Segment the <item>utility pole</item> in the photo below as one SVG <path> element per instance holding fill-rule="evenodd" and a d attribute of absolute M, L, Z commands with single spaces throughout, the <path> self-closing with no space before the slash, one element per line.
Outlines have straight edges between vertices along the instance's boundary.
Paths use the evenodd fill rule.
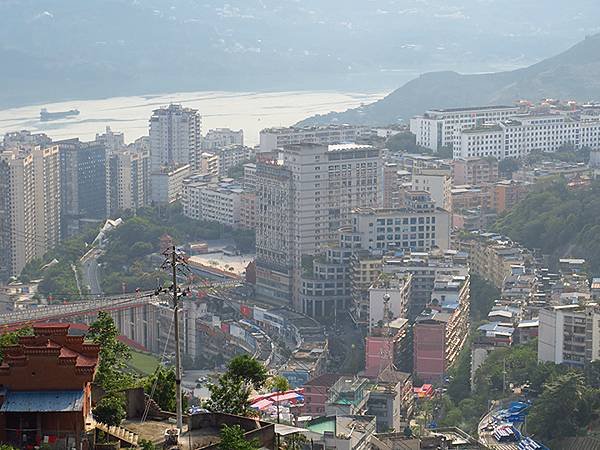
<path fill-rule="evenodd" d="M 179 325 L 179 298 L 177 286 L 177 256 L 175 247 L 173 244 L 171 258 L 173 290 L 174 310 L 174 327 L 175 339 L 176 379 L 176 411 L 177 427 L 181 433 L 183 428 L 182 417 L 182 398 L 181 375 L 181 351 Z"/>
<path fill-rule="evenodd" d="M 184 259 L 177 254 L 176 248 L 173 244 L 169 249 L 164 252 L 166 259 L 162 267 L 170 267 L 172 276 L 172 286 L 174 315 L 173 317 L 175 340 L 175 358 L 176 390 L 176 415 L 177 427 L 181 435 L 183 425 L 182 412 L 182 398 L 181 375 L 181 350 L 179 326 L 179 299 L 180 295 L 177 285 L 177 269 Z"/>

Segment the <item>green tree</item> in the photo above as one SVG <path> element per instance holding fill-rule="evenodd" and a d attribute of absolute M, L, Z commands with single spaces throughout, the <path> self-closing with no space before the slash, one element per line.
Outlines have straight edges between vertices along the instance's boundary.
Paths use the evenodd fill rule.
<path fill-rule="evenodd" d="M 420 146 L 416 144 L 416 136 L 412 133 L 408 131 L 404 131 L 406 132 L 401 132 L 389 137 L 385 144 L 388 149 L 395 152 L 398 151 L 409 153 L 429 154 L 433 152 L 429 149 Z"/>
<path fill-rule="evenodd" d="M 240 380 L 244 383 L 249 385 L 258 391 L 266 382 L 268 377 L 268 373 L 266 369 L 258 360 L 247 354 L 235 356 L 228 364 L 226 375 L 235 380 Z"/>
<path fill-rule="evenodd" d="M 25 327 L 12 332 L 4 333 L 0 335 L 0 364 L 3 359 L 3 349 L 4 347 L 18 344 L 19 337 L 24 336 L 28 336 L 33 334 L 33 329 L 30 327 Z"/>
<path fill-rule="evenodd" d="M 300 433 L 296 433 L 284 437 L 281 443 L 281 450 L 303 450 L 309 442 L 307 437 Z"/>
<path fill-rule="evenodd" d="M 220 435 L 221 440 L 219 444 L 219 450 L 259 450 L 260 446 L 258 439 L 246 440 L 244 436 L 244 430 L 238 425 L 229 426 L 225 425 L 221 430 Z"/>
<path fill-rule="evenodd" d="M 118 426 L 124 420 L 126 415 L 124 398 L 117 394 L 109 394 L 102 398 L 93 411 L 93 415 L 96 420 L 110 426 Z"/>
<path fill-rule="evenodd" d="M 494 285 L 473 273 L 471 276 L 471 293 L 470 314 L 473 322 L 477 322 L 486 319 L 494 304 L 494 302 L 500 298 L 501 293 Z"/>
<path fill-rule="evenodd" d="M 108 312 L 100 311 L 97 320 L 90 326 L 87 337 L 95 343 L 100 345 L 100 359 L 95 380 L 106 392 L 112 392 L 128 386 L 132 381 L 132 377 L 124 372 L 127 360 L 131 359 L 131 352 L 128 346 L 118 340 L 119 332 L 112 318 Z"/>
<path fill-rule="evenodd" d="M 174 368 L 167 368 L 159 366 L 153 375 L 147 378 L 144 387 L 145 392 L 153 398 L 163 411 L 176 412 L 176 376 Z"/>
<path fill-rule="evenodd" d="M 580 428 L 588 425 L 591 419 L 594 402 L 594 396 L 597 400 L 598 393 L 586 386 L 586 382 L 583 374 L 576 372 L 568 372 L 550 381 L 544 385 L 544 390 L 538 399 L 533 404 L 528 420 L 527 430 L 543 440 L 575 436 Z"/>
<path fill-rule="evenodd" d="M 227 374 L 219 376 L 217 383 L 212 383 L 208 385 L 210 393 L 210 399 L 205 402 L 205 407 L 209 410 L 215 412 L 219 412 L 237 415 L 249 415 L 253 412 L 250 407 L 249 394 L 250 396 L 250 388 L 241 378 L 234 378 Z"/>
<path fill-rule="evenodd" d="M 154 450 L 157 448 L 151 440 L 144 439 L 140 439 L 138 444 L 140 449 L 143 450 Z"/>
<path fill-rule="evenodd" d="M 288 379 L 283 376 L 279 375 L 275 375 L 268 380 L 267 385 L 272 391 L 279 392 L 283 392 L 287 391 L 291 389 L 290 383 L 289 383 Z"/>

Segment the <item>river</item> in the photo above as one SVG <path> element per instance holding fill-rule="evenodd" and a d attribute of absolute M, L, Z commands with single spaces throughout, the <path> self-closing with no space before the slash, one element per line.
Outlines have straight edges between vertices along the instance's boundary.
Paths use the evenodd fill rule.
<path fill-rule="evenodd" d="M 103 132 L 106 126 L 110 126 L 112 130 L 124 132 L 126 142 L 130 142 L 148 133 L 148 123 L 152 110 L 173 103 L 179 103 L 185 106 L 198 109 L 202 117 L 202 127 L 203 133 L 212 128 L 225 127 L 244 130 L 245 144 L 251 146 L 258 143 L 259 130 L 274 126 L 288 126 L 311 115 L 344 110 L 374 101 L 383 97 L 386 93 L 357 93 L 325 91 L 292 91 L 288 92 L 195 92 L 177 93 L 142 96 L 116 97 L 97 100 L 79 100 L 6 109 L 0 111 L 0 136 L 9 131 L 26 130 L 45 133 L 55 140 L 77 137 L 83 140 L 93 140 L 97 132 Z M 49 122 L 39 122 L 39 111 L 44 107 L 51 112 L 79 109 L 80 115 Z"/>

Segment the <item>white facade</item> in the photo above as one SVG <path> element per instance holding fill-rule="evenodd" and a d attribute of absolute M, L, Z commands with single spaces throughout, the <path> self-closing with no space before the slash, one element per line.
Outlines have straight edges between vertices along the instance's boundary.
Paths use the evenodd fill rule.
<path fill-rule="evenodd" d="M 480 126 L 486 123 L 494 123 L 512 116 L 519 112 L 519 107 L 501 106 L 486 106 L 482 107 L 475 107 L 443 109 L 437 109 L 426 111 L 424 115 L 411 118 L 410 123 L 410 130 L 416 137 L 416 144 L 437 151 L 442 147 L 453 145 L 455 134 L 463 130 Z"/>
<path fill-rule="evenodd" d="M 255 163 L 244 163 L 244 169 L 243 188 L 246 190 L 252 190 L 252 191 L 256 189 L 256 177 L 257 167 Z"/>
<path fill-rule="evenodd" d="M 572 145 L 577 149 L 587 146 L 593 150 L 600 149 L 600 119 L 580 121 L 564 115 L 553 114 L 551 115 L 528 115 L 516 116 L 509 120 L 500 121 L 496 124 L 462 131 L 455 136 L 454 149 L 454 159 L 463 158 L 493 156 L 500 160 L 506 158 L 517 158 L 527 155 L 533 151 L 550 152 L 556 152 L 562 146 L 568 144 Z"/>
<path fill-rule="evenodd" d="M 451 175 L 449 170 L 437 169 L 424 169 L 412 174 L 412 186 L 413 190 L 429 192 L 436 207 L 437 207 L 450 211 L 451 207 L 451 200 L 452 180 Z"/>
<path fill-rule="evenodd" d="M 275 265 L 267 261 L 286 261 L 287 278 L 293 276 L 295 285 L 292 291 L 295 301 L 299 290 L 302 255 L 314 255 L 319 253 L 330 243 L 337 241 L 339 228 L 350 223 L 351 209 L 362 206 L 376 206 L 378 202 L 378 178 L 380 171 L 379 149 L 370 146 L 302 144 L 283 147 L 281 166 L 276 162 L 257 164 L 257 215 L 256 219 L 257 241 L 257 285 L 268 284 L 265 280 L 274 271 L 265 267 Z M 283 209 L 285 204 L 287 224 L 274 224 L 274 215 L 270 208 Z M 276 196 L 286 195 L 290 201 L 274 203 Z M 264 182 L 260 178 L 261 168 L 265 174 Z M 282 170 L 269 170 L 269 166 L 278 167 Z M 266 178 L 272 174 L 278 178 Z M 283 231 L 287 237 L 280 236 Z"/>
<path fill-rule="evenodd" d="M 45 252 L 57 245 L 60 239 L 60 162 L 58 146 L 43 148 L 38 146 L 29 151 L 12 150 L 0 153 L 0 277 L 18 276 L 24 266 L 33 259 L 42 257 Z"/>
<path fill-rule="evenodd" d="M 390 275 L 386 274 L 387 280 L 380 279 L 369 288 L 369 332 L 373 327 L 377 327 L 379 322 L 382 321 L 384 326 L 392 320 L 398 318 L 406 318 L 410 299 L 412 274 L 396 274 Z M 389 295 L 388 307 L 391 317 L 384 318 L 385 303 L 384 298 Z"/>
<path fill-rule="evenodd" d="M 351 219 L 351 230 L 342 233 L 342 245 L 364 250 L 388 250 L 401 249 L 415 251 L 428 251 L 437 247 L 443 250 L 448 250 L 450 243 L 450 215 L 448 211 L 434 207 L 430 200 L 423 203 L 420 208 L 410 207 L 399 209 L 367 208 L 359 208 L 353 211 Z"/>
<path fill-rule="evenodd" d="M 145 151 L 139 152 L 132 150 L 115 150 L 110 159 L 110 193 L 111 199 L 110 204 L 113 212 L 128 210 L 134 210 L 145 206 L 149 203 L 150 197 L 150 193 L 149 152 Z"/>
<path fill-rule="evenodd" d="M 175 169 L 151 174 L 151 201 L 160 204 L 173 203 L 181 197 L 183 189 L 183 182 L 190 174 L 190 165 L 184 165 Z"/>
<path fill-rule="evenodd" d="M 282 164 L 292 172 L 293 188 L 295 192 L 294 203 L 294 222 L 293 233 L 295 237 L 293 255 L 299 261 L 302 254 L 313 255 L 321 252 L 326 244 L 337 241 L 339 228 L 350 223 L 350 214 L 353 208 L 364 206 L 376 206 L 378 202 L 378 178 L 380 171 L 379 149 L 370 146 L 301 144 L 284 147 Z"/>
<path fill-rule="evenodd" d="M 154 110 L 150 120 L 149 129 L 151 164 L 152 173 L 158 173 L 165 167 L 171 168 L 177 166 L 189 164 L 192 170 L 198 169 L 198 158 L 201 146 L 201 117 L 196 109 L 184 108 L 180 105 L 172 104 L 168 107 Z"/>
<path fill-rule="evenodd" d="M 184 215 L 196 220 L 211 221 L 220 223 L 234 227 L 238 226 L 240 222 L 241 200 L 243 190 L 239 187 L 228 183 L 184 182 L 182 201 Z"/>
<path fill-rule="evenodd" d="M 553 362 L 557 364 L 566 364 L 580 367 L 589 362 L 600 359 L 600 312 L 596 304 L 590 304 L 582 306 L 576 304 L 555 306 L 540 310 L 539 315 L 538 350 L 538 362 Z"/>
<path fill-rule="evenodd" d="M 214 176 L 218 176 L 220 172 L 220 159 L 218 155 L 213 153 L 206 152 L 202 152 L 200 156 L 199 168 L 200 174 L 208 174 Z"/>
<path fill-rule="evenodd" d="M 230 146 L 243 146 L 244 139 L 243 136 L 243 130 L 232 130 L 228 128 L 216 128 L 208 131 L 202 142 L 202 148 L 206 150 L 215 150 Z"/>
<path fill-rule="evenodd" d="M 260 153 L 271 152 L 288 145 L 307 143 L 326 145 L 331 144 L 339 144 L 355 142 L 365 128 L 349 125 L 330 125 L 329 126 L 307 127 L 271 128 L 260 131 Z"/>

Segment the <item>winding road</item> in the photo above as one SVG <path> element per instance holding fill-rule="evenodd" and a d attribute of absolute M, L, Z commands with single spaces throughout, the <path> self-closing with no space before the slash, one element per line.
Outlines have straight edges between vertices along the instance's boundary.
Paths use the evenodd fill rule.
<path fill-rule="evenodd" d="M 84 281 L 90 290 L 90 294 L 99 296 L 103 294 L 98 276 L 99 269 L 98 258 L 101 254 L 101 250 L 94 248 L 84 255 L 81 259 L 82 273 Z"/>

